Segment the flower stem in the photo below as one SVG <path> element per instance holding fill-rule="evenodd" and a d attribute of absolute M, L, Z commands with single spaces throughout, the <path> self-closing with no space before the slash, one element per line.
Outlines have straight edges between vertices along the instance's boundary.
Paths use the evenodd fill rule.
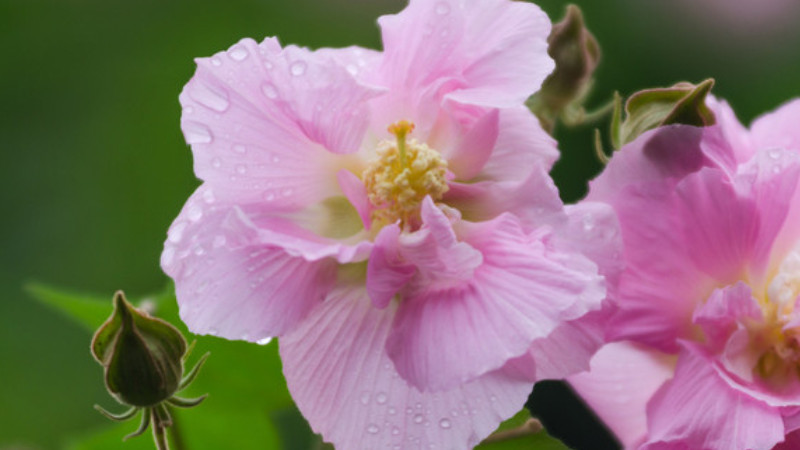
<path fill-rule="evenodd" d="M 187 448 L 180 429 L 178 419 L 175 412 L 173 410 L 172 417 L 172 425 L 169 429 L 172 443 L 175 450 L 187 450 Z"/>

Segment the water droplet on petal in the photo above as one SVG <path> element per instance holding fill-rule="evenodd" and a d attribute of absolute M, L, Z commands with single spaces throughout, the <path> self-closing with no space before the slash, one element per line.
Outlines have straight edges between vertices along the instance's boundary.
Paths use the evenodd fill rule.
<path fill-rule="evenodd" d="M 221 60 L 215 57 L 211 59 L 211 64 L 217 67 L 221 66 L 222 64 Z"/>
<path fill-rule="evenodd" d="M 389 407 L 387 411 L 389 415 L 395 415 L 397 411 L 396 412 L 396 408 L 392 407 Z"/>
<path fill-rule="evenodd" d="M 358 67 L 357 66 L 352 64 L 348 64 L 346 67 L 346 70 L 352 75 L 357 75 L 358 71 Z"/>
<path fill-rule="evenodd" d="M 291 196 L 293 192 L 294 191 L 290 188 L 287 188 L 282 191 L 282 195 L 285 197 Z"/>
<path fill-rule="evenodd" d="M 594 218 L 591 214 L 587 214 L 582 217 L 582 223 L 584 231 L 589 232 L 594 228 L 595 224 Z"/>
<path fill-rule="evenodd" d="M 269 83 L 266 83 L 262 85 L 262 91 L 266 97 L 273 100 L 277 98 L 278 97 L 278 93 L 277 89 L 273 84 Z"/>
<path fill-rule="evenodd" d="M 266 337 L 255 342 L 259 345 L 265 345 L 269 344 L 272 340 L 272 337 Z"/>
<path fill-rule="evenodd" d="M 376 398 L 376 402 L 379 404 L 384 404 L 387 402 L 388 398 L 387 394 L 383 392 L 381 392 L 377 394 Z"/>
<path fill-rule="evenodd" d="M 238 144 L 237 144 L 232 147 L 234 152 L 241 154 L 242 154 L 246 153 L 247 149 L 244 145 Z"/>
<path fill-rule="evenodd" d="M 228 53 L 231 58 L 236 61 L 242 61 L 246 59 L 249 55 L 247 51 L 244 47 L 238 46 L 233 47 Z"/>
<path fill-rule="evenodd" d="M 307 66 L 307 63 L 303 61 L 297 61 L 293 63 L 292 63 L 290 67 L 290 71 L 292 75 L 296 76 L 300 76 L 304 74 L 306 70 Z"/>
<path fill-rule="evenodd" d="M 182 127 L 187 143 L 192 144 L 206 144 L 212 142 L 213 138 L 212 134 L 208 127 L 200 123 L 191 121 L 184 122 Z"/>
<path fill-rule="evenodd" d="M 399 435 L 401 432 L 401 430 L 397 427 L 393 427 L 392 430 L 392 435 Z"/>
<path fill-rule="evenodd" d="M 247 172 L 247 168 L 246 165 L 242 164 L 240 164 L 236 166 L 236 172 L 241 175 L 243 175 Z"/>
<path fill-rule="evenodd" d="M 782 150 L 777 148 L 773 148 L 767 151 L 770 158 L 777 160 L 778 158 L 779 160 L 782 155 Z"/>
<path fill-rule="evenodd" d="M 370 393 L 366 391 L 361 394 L 360 401 L 363 405 L 367 405 L 369 403 L 370 399 Z"/>
<path fill-rule="evenodd" d="M 416 414 L 413 418 L 414 423 L 420 424 L 421 423 L 424 421 L 424 418 L 422 414 Z"/>
<path fill-rule="evenodd" d="M 208 335 L 215 336 L 216 336 L 220 333 L 219 332 L 216 328 L 210 328 L 208 331 Z"/>
<path fill-rule="evenodd" d="M 202 218 L 203 213 L 201 208 L 200 207 L 196 205 L 191 205 L 187 210 L 187 217 L 188 217 L 190 221 L 195 222 Z"/>
<path fill-rule="evenodd" d="M 448 3 L 444 2 L 438 2 L 435 8 L 435 12 L 439 15 L 447 15 L 450 11 L 450 6 Z"/>
<path fill-rule="evenodd" d="M 211 162 L 212 167 L 217 168 L 217 169 L 221 167 L 222 163 L 221 159 L 217 157 L 216 157 L 212 159 Z"/>
<path fill-rule="evenodd" d="M 211 189 L 207 189 L 203 191 L 202 196 L 203 199 L 206 203 L 210 204 L 214 202 L 215 198 L 212 190 Z"/>
<path fill-rule="evenodd" d="M 213 240 L 212 244 L 214 248 L 219 248 L 225 245 L 227 241 L 226 237 L 223 235 L 217 235 Z"/>
<path fill-rule="evenodd" d="M 183 233 L 186 228 L 188 224 L 187 222 L 180 222 L 175 224 L 169 229 L 168 234 L 168 240 L 173 243 L 179 243 L 183 237 Z"/>
<path fill-rule="evenodd" d="M 377 434 L 380 430 L 379 426 L 371 423 L 367 427 L 367 432 L 371 434 Z"/>
<path fill-rule="evenodd" d="M 187 107 L 183 108 L 183 112 L 188 115 L 189 114 L 193 114 L 194 110 L 194 108 L 190 106 L 185 106 Z"/>

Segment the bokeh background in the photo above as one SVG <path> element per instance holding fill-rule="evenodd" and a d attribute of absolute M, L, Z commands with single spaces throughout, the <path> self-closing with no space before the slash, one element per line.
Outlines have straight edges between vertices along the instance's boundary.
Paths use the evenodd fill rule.
<path fill-rule="evenodd" d="M 180 133 L 178 94 L 194 70 L 193 57 L 210 55 L 245 37 L 279 36 L 283 42 L 313 47 L 359 45 L 380 49 L 377 16 L 402 10 L 405 0 L 167 0 L 0 0 L 0 263 L 0 449 L 60 449 L 72 438 L 109 425 L 90 407 L 95 403 L 111 404 L 103 388 L 101 371 L 88 352 L 89 334 L 78 325 L 32 299 L 23 286 L 35 281 L 110 297 L 119 288 L 136 297 L 160 290 L 167 284 L 158 260 L 168 225 L 198 182 L 193 176 L 191 154 Z M 717 82 L 714 93 L 729 100 L 745 123 L 800 93 L 800 6 L 792 0 L 576 0 L 604 52 L 590 104 L 602 104 L 616 90 L 626 95 L 646 87 L 666 86 L 682 80 L 697 82 L 712 76 Z M 553 174 L 566 201 L 577 201 L 585 191 L 585 183 L 599 168 L 593 157 L 591 128 L 565 129 L 556 130 L 563 155 Z M 537 388 L 533 409 L 547 416 L 548 425 L 567 436 L 586 434 L 559 384 Z M 539 0 L 554 21 L 562 17 L 566 1 Z"/>

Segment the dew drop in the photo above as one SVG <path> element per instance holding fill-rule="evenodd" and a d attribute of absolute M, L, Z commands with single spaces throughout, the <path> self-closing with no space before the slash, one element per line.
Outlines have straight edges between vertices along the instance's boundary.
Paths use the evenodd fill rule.
<path fill-rule="evenodd" d="M 282 195 L 285 197 L 291 196 L 293 192 L 294 191 L 290 188 L 287 188 L 282 191 Z"/>
<path fill-rule="evenodd" d="M 220 333 L 219 332 L 216 328 L 210 328 L 208 331 L 208 335 L 212 336 L 216 336 Z"/>
<path fill-rule="evenodd" d="M 413 418 L 414 423 L 420 424 L 421 423 L 424 421 L 424 418 L 422 414 L 416 414 Z"/>
<path fill-rule="evenodd" d="M 207 189 L 203 191 L 202 196 L 203 200 L 207 203 L 210 204 L 214 202 L 215 198 L 212 190 L 208 189 Z"/>
<path fill-rule="evenodd" d="M 242 61 L 246 59 L 249 55 L 246 49 L 237 45 L 236 47 L 232 48 L 228 53 L 231 58 L 236 61 Z"/>
<path fill-rule="evenodd" d="M 346 70 L 352 75 L 357 75 L 358 71 L 358 67 L 357 66 L 352 64 L 348 64 L 346 67 Z"/>
<path fill-rule="evenodd" d="M 369 403 L 370 399 L 370 393 L 367 391 L 365 391 L 361 394 L 360 399 L 361 404 L 366 405 Z"/>
<path fill-rule="evenodd" d="M 777 148 L 773 148 L 767 151 L 770 158 L 777 160 L 782 156 L 782 150 Z"/>
<path fill-rule="evenodd" d="M 266 83 L 262 85 L 262 91 L 266 97 L 273 100 L 277 98 L 278 97 L 278 93 L 277 89 L 273 84 L 269 83 Z"/>
<path fill-rule="evenodd" d="M 290 73 L 295 76 L 300 76 L 304 74 L 306 70 L 307 66 L 307 63 L 303 61 L 297 61 L 293 63 L 292 63 L 290 67 Z"/>
<path fill-rule="evenodd" d="M 373 423 L 372 423 L 367 426 L 367 432 L 371 434 L 377 434 L 380 430 L 379 426 Z"/>
<path fill-rule="evenodd" d="M 168 234 L 168 240 L 173 243 L 179 243 L 183 237 L 183 233 L 187 226 L 187 222 L 179 222 L 174 225 L 169 229 Z"/>
<path fill-rule="evenodd" d="M 205 252 L 205 251 L 202 246 L 196 246 L 193 251 L 196 256 L 202 256 Z"/>
<path fill-rule="evenodd" d="M 273 201 L 275 199 L 275 195 L 274 192 L 270 191 L 268 191 L 263 194 L 264 200 L 268 201 L 269 202 Z"/>
<path fill-rule="evenodd" d="M 192 144 L 204 144 L 212 142 L 213 138 L 210 130 L 204 125 L 200 123 L 191 121 L 185 121 L 182 127 L 187 143 Z"/>
<path fill-rule="evenodd" d="M 236 166 L 236 172 L 241 175 L 243 175 L 247 172 L 247 168 L 246 165 L 242 164 L 240 164 Z"/>
<path fill-rule="evenodd" d="M 423 405 L 420 403 L 416 403 L 415 406 L 415 408 L 420 409 L 421 409 Z"/>
<path fill-rule="evenodd" d="M 264 61 L 264 65 L 268 70 L 272 70 L 274 66 L 271 61 L 266 61 L 265 63 Z"/>
<path fill-rule="evenodd" d="M 398 428 L 400 427 L 393 427 L 391 433 L 396 436 L 400 434 L 401 432 L 402 431 Z"/>
<path fill-rule="evenodd" d="M 222 64 L 221 60 L 215 57 L 211 59 L 211 64 L 217 67 L 221 66 Z"/>
<path fill-rule="evenodd" d="M 589 214 L 587 214 L 582 217 L 582 224 L 584 231 L 589 232 L 593 229 L 594 229 L 595 224 L 593 216 Z"/>
<path fill-rule="evenodd" d="M 397 411 L 396 412 L 396 408 L 392 407 L 389 407 L 387 411 L 389 415 L 395 415 Z M 166 251 L 165 252 L 166 254 Z"/>
<path fill-rule="evenodd" d="M 193 205 L 188 208 L 187 213 L 187 217 L 188 217 L 190 221 L 195 222 L 201 219 L 203 214 L 202 210 L 198 205 Z"/>
<path fill-rule="evenodd" d="M 221 159 L 217 157 L 216 157 L 212 159 L 211 162 L 212 167 L 217 168 L 217 169 L 221 167 L 222 163 Z"/>
<path fill-rule="evenodd" d="M 387 394 L 383 392 L 381 392 L 376 395 L 376 402 L 379 404 L 384 404 L 387 402 L 388 398 Z"/>
<path fill-rule="evenodd" d="M 269 344 L 272 340 L 272 337 L 266 337 L 255 342 L 259 345 L 265 345 Z"/>
<path fill-rule="evenodd" d="M 775 174 L 777 174 L 781 172 L 782 168 L 783 167 L 779 164 L 776 164 L 772 166 L 772 172 Z"/>
<path fill-rule="evenodd" d="M 447 15 L 450 11 L 450 6 L 448 3 L 444 2 L 438 2 L 435 8 L 435 12 L 439 15 Z"/>
<path fill-rule="evenodd" d="M 234 152 L 239 153 L 237 154 L 242 154 L 246 153 L 247 149 L 244 145 L 238 144 L 237 144 L 232 147 Z"/>
<path fill-rule="evenodd" d="M 187 114 L 193 114 L 194 110 L 195 109 L 191 106 L 186 106 L 183 110 L 184 113 Z"/>

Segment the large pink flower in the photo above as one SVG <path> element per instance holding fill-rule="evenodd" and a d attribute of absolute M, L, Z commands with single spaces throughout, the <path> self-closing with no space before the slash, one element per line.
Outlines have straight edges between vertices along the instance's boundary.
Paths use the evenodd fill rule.
<path fill-rule="evenodd" d="M 592 361 L 592 373 L 575 376 L 571 381 L 629 448 L 768 449 L 787 439 L 798 442 L 800 421 L 800 176 L 800 99 L 756 120 L 749 131 L 739 124 L 727 103 L 711 100 L 719 125 L 703 129 L 677 125 L 647 133 L 619 151 L 593 185 L 588 200 L 612 204 L 621 224 L 626 266 L 619 283 L 619 308 L 608 328 L 611 339 L 622 341 L 603 348 Z"/>
<path fill-rule="evenodd" d="M 386 49 L 381 53 L 359 48 L 306 50 L 267 39 L 259 44 L 247 38 L 213 57 L 197 59 L 198 70 L 181 95 L 182 129 L 195 155 L 195 172 L 203 181 L 171 227 L 161 262 L 164 269 L 175 281 L 181 316 L 192 331 L 255 342 L 279 335 L 285 376 L 296 403 L 315 431 L 342 448 L 424 447 L 459 448 L 475 444 L 523 406 L 535 378 L 564 375 L 587 365 L 599 331 L 591 325 L 606 291 L 592 254 L 599 254 L 591 236 L 603 235 L 612 243 L 615 221 L 606 209 L 565 211 L 547 174 L 558 154 L 554 143 L 523 104 L 554 66 L 545 51 L 550 22 L 535 5 L 504 0 L 413 1 L 402 13 L 380 19 Z M 562 233 L 578 228 L 586 244 L 568 244 Z M 573 341 L 582 351 L 566 359 L 562 349 Z"/>

